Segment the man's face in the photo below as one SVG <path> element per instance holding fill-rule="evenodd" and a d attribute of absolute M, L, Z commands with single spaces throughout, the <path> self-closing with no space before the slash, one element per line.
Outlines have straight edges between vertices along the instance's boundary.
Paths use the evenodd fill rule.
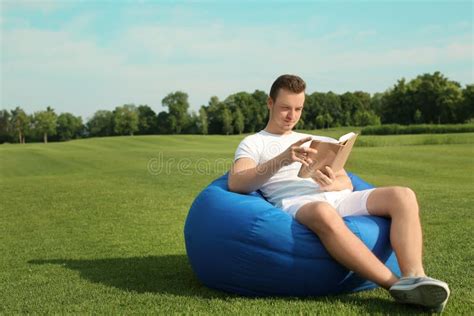
<path fill-rule="evenodd" d="M 274 102 L 269 96 L 268 103 L 268 107 L 271 112 L 271 119 L 281 130 L 286 132 L 291 131 L 298 122 L 301 116 L 304 104 L 305 98 L 305 92 L 298 93 L 294 93 L 284 89 L 280 89 L 276 99 Z"/>

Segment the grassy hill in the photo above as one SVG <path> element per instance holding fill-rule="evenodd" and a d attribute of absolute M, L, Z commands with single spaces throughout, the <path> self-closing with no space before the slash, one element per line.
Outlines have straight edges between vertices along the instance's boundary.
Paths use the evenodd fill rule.
<path fill-rule="evenodd" d="M 376 313 L 419 313 L 419 309 L 396 305 L 384 290 L 331 297 L 301 299 L 296 298 L 250 299 L 206 289 L 197 281 L 188 263 L 184 246 L 183 227 L 187 212 L 195 196 L 211 181 L 225 172 L 231 164 L 234 151 L 243 136 L 210 136 L 180 135 L 95 138 L 59 143 L 0 146 L 0 254 L 0 313 L 46 313 L 81 312 L 104 313 L 184 312 L 199 313 L 272 313 L 338 313 L 345 314 Z M 392 185 L 410 186 L 418 193 L 424 230 L 426 271 L 431 275 L 447 281 L 452 289 L 452 298 L 446 310 L 448 314 L 469 314 L 473 307 L 472 194 L 474 186 L 474 133 L 460 134 L 384 136 L 361 136 L 346 168 L 377 186 Z M 329 130 L 322 133 L 334 137 L 344 134 L 346 130 Z"/>

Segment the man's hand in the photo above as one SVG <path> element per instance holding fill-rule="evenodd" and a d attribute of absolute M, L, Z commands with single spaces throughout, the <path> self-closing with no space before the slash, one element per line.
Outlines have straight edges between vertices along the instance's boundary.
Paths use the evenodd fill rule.
<path fill-rule="evenodd" d="M 353 187 L 351 182 L 345 171 L 343 169 L 336 174 L 329 166 L 325 166 L 327 174 L 324 173 L 319 170 L 315 171 L 312 176 L 313 180 L 319 185 L 322 191 L 339 191 L 344 189 L 348 189 L 353 190 Z"/>
<path fill-rule="evenodd" d="M 294 162 L 299 162 L 307 166 L 309 166 L 313 162 L 311 158 L 307 155 L 310 153 L 316 154 L 318 150 L 308 147 L 302 147 L 301 145 L 313 139 L 310 135 L 308 137 L 301 139 L 294 143 L 290 146 L 283 152 L 279 156 L 282 166 L 286 166 Z"/>
<path fill-rule="evenodd" d="M 297 161 L 308 166 L 312 161 L 308 156 L 309 153 L 317 153 L 317 151 L 311 148 L 300 147 L 303 144 L 313 138 L 309 136 L 294 143 L 287 149 L 276 157 L 258 165 L 252 159 L 244 157 L 237 160 L 233 165 L 229 173 L 228 186 L 230 191 L 246 194 L 258 189 L 280 169 L 285 166 Z"/>

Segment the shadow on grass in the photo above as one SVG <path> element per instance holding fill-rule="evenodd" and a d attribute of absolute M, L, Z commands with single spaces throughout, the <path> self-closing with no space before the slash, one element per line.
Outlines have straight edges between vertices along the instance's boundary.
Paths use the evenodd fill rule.
<path fill-rule="evenodd" d="M 166 255 L 162 256 L 153 256 L 121 258 L 89 259 L 40 259 L 27 261 L 30 264 L 45 265 L 49 264 L 58 265 L 79 272 L 81 277 L 89 281 L 102 284 L 124 290 L 140 293 L 168 293 L 177 295 L 194 296 L 200 296 L 209 298 L 219 296 L 219 292 L 211 290 L 201 284 L 195 276 L 190 266 L 186 255 Z"/>
<path fill-rule="evenodd" d="M 282 298 L 282 300 L 286 300 L 290 302 L 299 301 L 303 302 L 318 301 L 329 304 L 341 303 L 347 306 L 352 306 L 351 311 L 356 314 L 361 313 L 391 315 L 431 315 L 432 313 L 421 307 L 397 304 L 393 300 L 388 298 L 375 297 L 360 297 L 358 293 L 351 294 L 342 294 L 323 297 L 291 298 Z M 339 310 L 335 309 L 333 314 L 336 315 L 344 314 L 345 309 Z"/>
<path fill-rule="evenodd" d="M 81 277 L 91 282 L 97 283 L 128 291 L 140 293 L 165 293 L 182 296 L 197 297 L 208 299 L 224 299 L 230 301 L 243 298 L 238 295 L 209 289 L 199 282 L 192 270 L 186 255 L 166 255 L 164 256 L 132 257 L 128 258 L 86 259 L 39 259 L 27 261 L 29 264 L 42 265 L 58 265 L 79 272 Z M 378 297 L 361 297 L 357 294 L 343 294 L 334 296 L 297 298 L 289 297 L 271 297 L 275 300 L 293 302 L 311 302 L 318 301 L 330 304 L 338 302 L 359 307 L 369 313 L 418 314 L 424 310 L 395 304 L 392 300 Z M 262 298 L 249 298 L 247 299 L 262 299 Z"/>

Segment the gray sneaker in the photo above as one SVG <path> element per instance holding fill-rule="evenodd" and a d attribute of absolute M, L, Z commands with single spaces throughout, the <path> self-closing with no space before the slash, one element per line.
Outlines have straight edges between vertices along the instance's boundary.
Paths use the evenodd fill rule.
<path fill-rule="evenodd" d="M 437 312 L 442 312 L 446 304 L 450 294 L 449 286 L 444 282 L 428 277 L 405 277 L 402 278 L 390 287 L 389 291 L 392 296 L 397 302 L 405 304 L 414 304 L 423 306 Z"/>

